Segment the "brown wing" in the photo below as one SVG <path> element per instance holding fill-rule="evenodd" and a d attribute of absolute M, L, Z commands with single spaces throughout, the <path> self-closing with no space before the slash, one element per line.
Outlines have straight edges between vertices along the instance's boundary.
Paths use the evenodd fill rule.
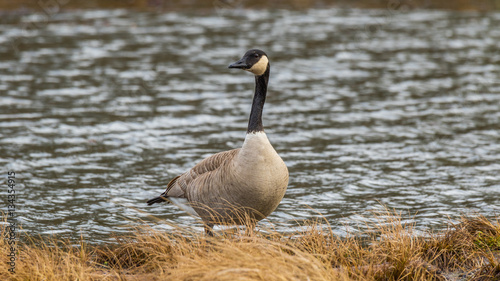
<path fill-rule="evenodd" d="M 208 173 L 210 173 L 218 169 L 226 163 L 230 162 L 238 152 L 241 149 L 237 148 L 239 149 L 235 149 L 223 152 L 217 153 L 201 161 L 188 171 L 178 176 L 173 179 L 168 183 L 166 191 L 161 195 L 167 197 L 186 197 L 185 194 L 186 190 L 190 183 L 199 177 Z"/>

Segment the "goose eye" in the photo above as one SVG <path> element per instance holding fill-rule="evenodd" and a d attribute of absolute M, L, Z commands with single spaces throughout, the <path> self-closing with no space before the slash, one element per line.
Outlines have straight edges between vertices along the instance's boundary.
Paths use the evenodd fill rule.
<path fill-rule="evenodd" d="M 254 54 L 254 57 L 258 58 L 259 56 L 259 54 Z"/>

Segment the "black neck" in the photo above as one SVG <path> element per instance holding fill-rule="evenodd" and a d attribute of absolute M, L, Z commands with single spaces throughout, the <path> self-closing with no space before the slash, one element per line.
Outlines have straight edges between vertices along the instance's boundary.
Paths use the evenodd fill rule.
<path fill-rule="evenodd" d="M 269 77 L 270 72 L 270 68 L 269 63 L 264 74 L 260 76 L 255 76 L 256 85 L 255 90 L 249 121 L 247 133 L 260 132 L 264 131 L 262 120 L 262 114 L 267 92 L 267 88 Z"/>

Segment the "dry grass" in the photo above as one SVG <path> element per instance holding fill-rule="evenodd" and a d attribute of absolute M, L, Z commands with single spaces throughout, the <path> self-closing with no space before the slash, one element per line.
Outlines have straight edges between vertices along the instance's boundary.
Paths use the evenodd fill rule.
<path fill-rule="evenodd" d="M 373 215 L 376 220 L 363 235 L 339 237 L 321 221 L 309 221 L 301 231 L 286 236 L 273 231 L 263 231 L 242 235 L 230 231 L 216 232 L 216 237 L 209 237 L 179 229 L 168 233 L 155 230 L 147 226 L 138 227 L 128 236 L 116 237 L 116 244 L 91 246 L 83 242 L 77 247 L 64 240 L 56 238 L 22 237 L 25 242 L 17 244 L 18 256 L 15 275 L 8 272 L 7 255 L 0 255 L 0 280 L 204 280 L 459 280 L 460 274 L 471 280 L 491 280 L 500 278 L 500 226 L 498 220 L 489 220 L 482 216 L 463 217 L 460 223 L 450 224 L 447 230 L 437 233 L 415 234 L 414 225 L 402 223 L 400 215 L 389 213 Z M 8 253 L 6 240 L 2 239 L 0 243 L 1 253 Z M 3 237 L 6 229 L 0 228 Z"/>

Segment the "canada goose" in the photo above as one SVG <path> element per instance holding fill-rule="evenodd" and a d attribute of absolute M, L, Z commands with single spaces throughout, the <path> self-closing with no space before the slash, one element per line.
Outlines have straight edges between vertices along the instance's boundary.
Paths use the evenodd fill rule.
<path fill-rule="evenodd" d="M 160 196 L 147 201 L 147 205 L 169 201 L 178 202 L 178 198 L 187 199 L 188 204 L 204 221 L 206 234 L 213 236 L 212 231 L 214 224 L 246 224 L 242 217 L 250 218 L 251 229 L 257 221 L 266 217 L 277 208 L 285 193 L 288 183 L 289 176 L 287 167 L 270 143 L 264 131 L 262 123 L 262 112 L 265 101 L 270 71 L 270 65 L 267 55 L 261 50 L 253 49 L 246 52 L 242 58 L 228 67 L 246 70 L 255 75 L 256 87 L 250 114 L 247 133 L 242 147 L 235 149 L 215 154 L 203 160 L 188 171 L 176 177 L 169 182 L 166 190 Z M 233 207 L 238 208 L 239 212 L 234 212 Z"/>

